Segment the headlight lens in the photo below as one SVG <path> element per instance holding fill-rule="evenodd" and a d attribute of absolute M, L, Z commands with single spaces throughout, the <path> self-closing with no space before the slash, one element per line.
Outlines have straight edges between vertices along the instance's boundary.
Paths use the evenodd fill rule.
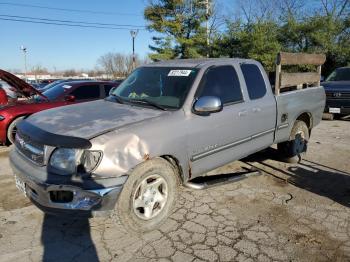
<path fill-rule="evenodd" d="M 96 168 L 100 161 L 102 157 L 102 151 L 95 151 L 75 149 L 63 148 L 58 148 L 52 153 L 50 160 L 50 166 L 58 170 L 63 172 L 62 174 L 66 175 L 70 175 L 77 172 L 80 173 L 88 173 L 92 171 Z"/>
<path fill-rule="evenodd" d="M 51 156 L 50 161 L 50 165 L 55 168 L 68 173 L 71 174 L 75 172 L 80 157 L 81 151 L 76 149 L 60 148 L 59 148 L 55 150 Z"/>
<path fill-rule="evenodd" d="M 92 171 L 96 168 L 100 161 L 102 156 L 102 152 L 100 151 L 93 151 L 85 150 L 81 158 L 81 163 L 80 167 L 82 167 L 83 171 L 88 173 Z"/>

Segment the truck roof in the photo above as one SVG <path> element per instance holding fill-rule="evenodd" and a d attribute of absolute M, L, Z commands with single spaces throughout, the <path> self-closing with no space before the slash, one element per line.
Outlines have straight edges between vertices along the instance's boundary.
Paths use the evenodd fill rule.
<path fill-rule="evenodd" d="M 229 63 L 235 62 L 233 63 L 251 62 L 256 61 L 251 59 L 230 58 L 201 58 L 197 59 L 181 59 L 167 60 L 151 63 L 144 66 L 151 67 L 157 66 L 162 67 L 175 67 L 173 66 L 180 67 L 185 67 L 194 68 L 192 67 L 200 68 L 205 66 L 214 64 L 218 63 L 231 62 Z"/>

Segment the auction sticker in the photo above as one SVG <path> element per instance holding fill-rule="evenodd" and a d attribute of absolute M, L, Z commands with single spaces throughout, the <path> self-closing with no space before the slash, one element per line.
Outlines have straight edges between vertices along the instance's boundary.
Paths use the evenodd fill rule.
<path fill-rule="evenodd" d="M 168 76 L 187 76 L 185 77 L 189 76 L 192 70 L 170 70 L 170 73 L 169 71 Z"/>

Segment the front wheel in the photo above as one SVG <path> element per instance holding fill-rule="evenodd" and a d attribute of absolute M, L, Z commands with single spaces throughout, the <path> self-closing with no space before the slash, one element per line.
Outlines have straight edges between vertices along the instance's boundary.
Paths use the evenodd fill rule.
<path fill-rule="evenodd" d="M 137 232 L 145 232 L 155 229 L 166 220 L 166 219 L 171 213 L 175 203 L 179 181 L 178 173 L 174 167 L 167 161 L 161 158 L 156 158 L 147 161 L 137 166 L 129 176 L 118 199 L 117 210 L 120 220 L 127 229 Z"/>
<path fill-rule="evenodd" d="M 13 144 L 15 141 L 15 137 L 17 130 L 17 124 L 25 118 L 25 116 L 21 116 L 12 121 L 7 130 L 7 139 L 9 144 Z"/>
<path fill-rule="evenodd" d="M 297 120 L 295 122 L 290 135 L 289 141 L 283 142 L 278 144 L 277 146 L 278 150 L 281 155 L 282 159 L 286 162 L 291 163 L 295 163 L 300 162 L 307 149 L 307 145 L 309 138 L 309 130 L 305 122 Z"/>

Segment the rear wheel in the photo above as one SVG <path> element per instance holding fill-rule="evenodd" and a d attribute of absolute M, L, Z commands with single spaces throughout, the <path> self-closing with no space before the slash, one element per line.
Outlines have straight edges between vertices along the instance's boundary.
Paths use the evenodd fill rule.
<path fill-rule="evenodd" d="M 175 203 L 179 181 L 178 174 L 174 167 L 167 161 L 161 158 L 154 158 L 156 159 L 149 160 L 136 167 L 134 171 L 129 176 L 128 180 L 124 185 L 117 204 L 117 212 L 121 221 L 125 227 L 132 231 L 139 232 L 146 232 L 158 228 L 160 224 L 162 224 L 171 213 Z"/>
<path fill-rule="evenodd" d="M 289 141 L 284 142 L 277 145 L 278 150 L 283 160 L 289 163 L 296 163 L 300 161 L 305 153 L 307 149 L 307 145 L 309 138 L 309 130 L 305 122 L 299 120 L 295 121 L 295 122 L 290 135 Z"/>
<path fill-rule="evenodd" d="M 25 118 L 25 116 L 21 116 L 12 121 L 7 130 L 7 139 L 9 144 L 13 144 L 15 141 L 15 137 L 17 130 L 17 124 Z"/>

